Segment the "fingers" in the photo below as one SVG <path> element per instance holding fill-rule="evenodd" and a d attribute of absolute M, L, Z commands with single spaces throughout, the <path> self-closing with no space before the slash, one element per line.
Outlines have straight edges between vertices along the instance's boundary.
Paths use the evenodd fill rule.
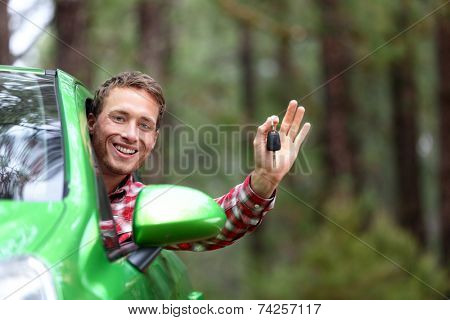
<path fill-rule="evenodd" d="M 296 111 L 295 116 L 290 129 L 288 133 L 288 136 L 292 139 L 290 140 L 294 141 L 299 131 L 302 120 L 305 112 L 305 108 L 303 107 L 298 107 Z"/>
<path fill-rule="evenodd" d="M 265 141 L 260 139 L 266 139 L 268 132 L 272 131 L 272 121 L 275 129 L 279 122 L 279 117 L 275 115 L 273 116 L 268 117 L 264 123 L 258 127 L 257 133 L 255 139 L 255 143 L 261 141 Z"/>
<path fill-rule="evenodd" d="M 310 130 L 311 126 L 312 125 L 308 122 L 304 124 L 296 138 L 295 137 L 294 143 L 297 150 L 299 150 L 302 144 L 306 138 Z"/>
<path fill-rule="evenodd" d="M 282 122 L 280 130 L 280 133 L 287 135 L 290 129 L 295 116 L 296 111 L 297 107 L 298 104 L 296 100 L 291 100 L 289 103 L 288 107 Z"/>
<path fill-rule="evenodd" d="M 294 143 L 298 150 L 307 136 L 311 126 L 310 123 L 306 123 L 300 128 L 305 112 L 305 107 L 299 106 L 296 100 L 291 100 L 289 104 L 281 125 L 280 132 L 281 133 L 289 137 L 292 142 Z M 268 132 L 272 131 L 272 123 L 276 129 L 279 120 L 277 116 L 272 116 L 267 118 L 265 122 L 260 126 L 258 128 L 254 143 L 258 145 L 266 140 Z"/>

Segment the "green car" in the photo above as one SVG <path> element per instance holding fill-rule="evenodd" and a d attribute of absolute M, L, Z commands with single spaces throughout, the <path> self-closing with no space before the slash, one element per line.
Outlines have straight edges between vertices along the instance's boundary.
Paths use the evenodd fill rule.
<path fill-rule="evenodd" d="M 190 242 L 213 237 L 218 234 L 226 219 L 223 211 L 212 198 L 194 189 L 170 185 L 147 186 L 138 194 L 133 219 L 133 241 L 123 245 L 119 245 L 109 202 L 102 180 L 96 175 L 94 154 L 91 147 L 86 120 L 86 110 L 93 95 L 78 80 L 62 71 L 0 66 L 0 299 L 203 299 L 201 292 L 193 291 L 184 265 L 174 252 L 162 249 L 166 245 L 183 242 Z"/>

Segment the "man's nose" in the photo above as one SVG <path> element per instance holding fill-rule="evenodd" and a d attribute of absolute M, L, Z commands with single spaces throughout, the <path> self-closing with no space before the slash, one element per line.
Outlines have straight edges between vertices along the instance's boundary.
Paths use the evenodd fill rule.
<path fill-rule="evenodd" d="M 139 133 L 138 131 L 138 128 L 136 124 L 132 122 L 129 122 L 125 129 L 121 134 L 122 138 L 126 139 L 127 140 L 131 143 L 137 142 Z"/>

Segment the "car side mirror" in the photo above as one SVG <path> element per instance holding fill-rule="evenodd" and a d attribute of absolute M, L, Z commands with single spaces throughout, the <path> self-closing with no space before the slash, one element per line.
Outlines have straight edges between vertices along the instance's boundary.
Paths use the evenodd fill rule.
<path fill-rule="evenodd" d="M 145 247 L 164 246 L 173 244 L 197 241 L 215 237 L 225 225 L 226 217 L 223 209 L 217 204 L 215 200 L 202 192 L 191 188 L 172 185 L 154 185 L 144 187 L 139 193 L 136 200 L 133 218 L 133 232 L 134 242 L 140 247 Z"/>

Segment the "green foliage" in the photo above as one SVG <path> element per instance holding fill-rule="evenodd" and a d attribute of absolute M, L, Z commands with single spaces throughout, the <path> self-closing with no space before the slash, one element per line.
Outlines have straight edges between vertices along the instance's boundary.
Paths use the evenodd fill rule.
<path fill-rule="evenodd" d="M 327 221 L 318 228 L 316 233 L 305 243 L 304 250 L 297 262 L 286 265 L 278 265 L 270 276 L 270 281 L 262 281 L 258 283 L 257 297 L 264 299 L 431 299 L 443 298 L 439 293 L 449 289 L 445 273 L 437 263 L 436 257 L 421 250 L 411 236 L 395 225 L 386 212 L 375 212 L 368 225 L 360 211 L 361 207 L 353 205 L 351 200 L 340 197 L 331 199 L 327 206 Z M 253 280 L 268 278 L 257 274 Z"/>

